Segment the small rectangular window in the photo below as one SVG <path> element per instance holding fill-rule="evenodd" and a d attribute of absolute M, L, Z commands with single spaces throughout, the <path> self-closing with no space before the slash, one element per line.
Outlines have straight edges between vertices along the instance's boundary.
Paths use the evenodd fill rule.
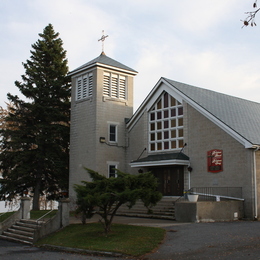
<path fill-rule="evenodd" d="M 164 149 L 167 150 L 169 149 L 169 142 L 164 142 Z"/>
<path fill-rule="evenodd" d="M 160 111 L 158 112 L 157 113 L 157 119 L 161 119 L 162 117 L 162 112 Z"/>
<path fill-rule="evenodd" d="M 112 125 L 112 123 L 109 127 L 109 141 L 112 142 L 117 142 L 117 125 Z"/>
<path fill-rule="evenodd" d="M 116 171 L 117 165 L 109 165 L 109 170 L 108 168 L 109 172 L 108 174 L 109 178 L 113 178 L 111 177 L 116 178 L 117 176 Z"/>

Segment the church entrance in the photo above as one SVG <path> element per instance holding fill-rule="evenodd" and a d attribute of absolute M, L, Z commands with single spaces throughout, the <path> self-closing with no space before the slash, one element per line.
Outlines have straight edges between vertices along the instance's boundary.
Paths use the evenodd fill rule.
<path fill-rule="evenodd" d="M 184 185 L 184 167 L 182 166 L 171 166 L 169 167 L 154 167 L 150 169 L 149 170 L 158 178 L 159 186 L 158 184 L 158 189 L 163 195 L 164 196 L 181 196 L 183 195 Z"/>

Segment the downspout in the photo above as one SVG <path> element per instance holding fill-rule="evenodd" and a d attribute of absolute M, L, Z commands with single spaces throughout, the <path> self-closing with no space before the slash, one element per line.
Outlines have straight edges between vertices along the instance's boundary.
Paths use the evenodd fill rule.
<path fill-rule="evenodd" d="M 188 190 L 192 189 L 191 188 L 191 175 L 192 167 L 190 165 L 190 163 L 187 169 L 188 171 Z"/>
<path fill-rule="evenodd" d="M 256 163 L 256 152 L 260 149 L 259 145 L 254 151 L 254 158 L 253 156 L 254 164 L 254 187 L 255 185 L 254 190 L 255 195 L 254 193 L 255 200 L 254 198 L 255 206 L 254 204 L 255 210 L 255 217 L 254 217 L 256 221 L 258 218 L 258 199 L 257 184 Z"/>
<path fill-rule="evenodd" d="M 188 186 L 188 190 L 192 189 L 191 188 L 191 172 L 189 170 L 188 179 L 189 179 Z"/>

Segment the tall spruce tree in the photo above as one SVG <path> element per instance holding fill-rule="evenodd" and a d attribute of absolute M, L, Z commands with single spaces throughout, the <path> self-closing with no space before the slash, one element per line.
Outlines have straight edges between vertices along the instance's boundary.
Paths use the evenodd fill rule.
<path fill-rule="evenodd" d="M 68 68 L 66 56 L 66 52 L 63 48 L 63 44 L 62 39 L 58 38 L 59 34 L 54 31 L 53 26 L 50 24 L 39 34 L 40 38 L 36 43 L 32 45 L 31 55 L 30 59 L 23 63 L 25 73 L 22 77 L 22 82 L 16 81 L 15 84 L 26 98 L 22 100 L 17 96 L 8 93 L 8 99 L 11 103 L 10 111 L 5 119 L 8 125 L 5 129 L 1 129 L 1 139 L 0 170 L 4 179 L 0 179 L 0 198 L 10 200 L 18 195 L 22 195 L 26 191 L 33 193 L 33 210 L 39 209 L 39 197 L 44 194 L 50 199 L 56 199 L 61 189 L 68 189 L 69 136 L 70 93 L 71 89 L 70 79 L 67 76 Z"/>

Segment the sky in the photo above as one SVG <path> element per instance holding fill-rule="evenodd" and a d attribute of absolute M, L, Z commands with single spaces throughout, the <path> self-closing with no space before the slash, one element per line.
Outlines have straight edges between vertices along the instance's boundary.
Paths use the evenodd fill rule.
<path fill-rule="evenodd" d="M 21 64 L 30 58 L 31 45 L 37 41 L 44 28 L 50 23 L 63 41 L 63 46 L 66 52 L 70 71 L 99 56 L 102 50 L 101 39 L 103 29 L 107 37 L 104 43 L 104 50 L 106 55 L 138 71 L 135 81 L 134 94 L 134 107 L 135 111 L 162 76 L 177 81 L 254 101 L 260 102 L 260 14 L 256 18 L 256 22 L 259 26 L 242 28 L 243 24 L 241 20 L 245 19 L 247 11 L 252 11 L 253 0 L 163 0 L 159 1 L 143 0 L 0 0 L 0 31 L 1 35 L 0 48 L 0 106 L 6 107 L 7 93 L 23 97 L 14 83 L 16 80 L 21 81 L 21 76 L 26 72 Z"/>

